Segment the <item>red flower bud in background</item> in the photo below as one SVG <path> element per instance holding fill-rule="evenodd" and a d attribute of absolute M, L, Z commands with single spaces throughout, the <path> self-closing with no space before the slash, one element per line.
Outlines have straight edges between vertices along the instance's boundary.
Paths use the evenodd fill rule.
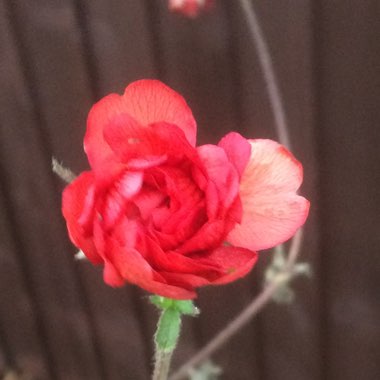
<path fill-rule="evenodd" d="M 127 282 L 137 285 L 153 293 L 176 299 L 194 299 L 196 287 L 229 283 L 247 274 L 257 260 L 256 250 L 272 247 L 290 238 L 305 221 L 308 214 L 309 202 L 295 193 L 302 182 L 302 166 L 284 147 L 270 140 L 247 140 L 237 133 L 229 133 L 216 145 L 195 146 L 196 136 L 196 124 L 191 111 L 182 97 L 159 81 L 153 80 L 140 80 L 129 85 L 122 96 L 115 94 L 108 95 L 93 106 L 89 114 L 84 146 L 92 170 L 84 172 L 64 190 L 62 206 L 71 240 L 95 264 L 104 265 L 104 281 L 113 286 L 120 286 Z"/>
<path fill-rule="evenodd" d="M 200 12 L 206 11 L 210 9 L 214 6 L 214 0 L 169 0 L 168 6 L 171 11 L 180 13 L 188 17 L 193 18 L 197 17 Z"/>

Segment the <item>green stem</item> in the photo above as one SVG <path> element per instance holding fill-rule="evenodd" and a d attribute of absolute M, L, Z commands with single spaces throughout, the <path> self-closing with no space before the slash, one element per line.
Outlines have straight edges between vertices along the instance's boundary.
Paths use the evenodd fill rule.
<path fill-rule="evenodd" d="M 171 358 L 174 350 L 177 344 L 180 332 L 181 322 L 181 313 L 177 310 L 173 308 L 163 309 L 158 324 L 155 336 L 155 346 L 156 350 L 155 355 L 155 362 L 154 371 L 152 379 L 155 380 L 167 380 L 170 367 Z"/>
<path fill-rule="evenodd" d="M 154 380 L 167 380 L 169 372 L 172 354 L 173 354 L 173 351 L 169 352 L 165 352 L 160 350 L 156 350 L 154 372 L 152 378 Z"/>
<path fill-rule="evenodd" d="M 195 316 L 199 314 L 199 310 L 194 305 L 192 301 L 188 300 L 175 300 L 155 295 L 150 297 L 150 301 L 162 311 L 159 319 L 155 336 L 155 365 L 152 380 L 167 380 L 170 367 L 171 358 L 174 350 L 177 344 L 180 333 L 181 325 L 181 316 L 184 315 Z"/>

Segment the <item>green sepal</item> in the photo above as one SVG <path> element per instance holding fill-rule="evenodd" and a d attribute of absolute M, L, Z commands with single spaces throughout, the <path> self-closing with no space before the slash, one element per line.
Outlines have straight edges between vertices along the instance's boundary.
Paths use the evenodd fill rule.
<path fill-rule="evenodd" d="M 198 308 L 194 305 L 193 301 L 189 300 L 173 300 L 173 307 L 174 307 L 182 314 L 186 315 L 195 316 L 199 314 L 200 312 Z"/>
<path fill-rule="evenodd" d="M 181 314 L 195 316 L 199 314 L 199 309 L 194 305 L 193 301 L 189 300 L 178 300 L 166 298 L 161 296 L 154 295 L 150 297 L 150 301 L 161 310 L 166 310 L 170 309 L 178 311 Z"/>
<path fill-rule="evenodd" d="M 153 295 L 149 297 L 151 302 L 160 309 L 164 310 L 170 308 L 171 308 L 172 305 L 174 300 L 172 299 L 156 295 Z"/>

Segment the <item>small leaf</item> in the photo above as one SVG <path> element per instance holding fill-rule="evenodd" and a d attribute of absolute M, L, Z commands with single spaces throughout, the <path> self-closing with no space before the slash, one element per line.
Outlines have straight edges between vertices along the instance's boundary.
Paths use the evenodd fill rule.
<path fill-rule="evenodd" d="M 182 314 L 193 316 L 195 316 L 199 314 L 199 309 L 195 306 L 191 300 L 173 300 L 173 307 L 177 310 Z"/>
<path fill-rule="evenodd" d="M 195 306 L 191 300 L 178 300 L 162 297 L 163 296 L 154 295 L 150 297 L 150 301 L 161 310 L 173 309 L 185 315 L 195 316 L 199 314 L 199 309 Z"/>

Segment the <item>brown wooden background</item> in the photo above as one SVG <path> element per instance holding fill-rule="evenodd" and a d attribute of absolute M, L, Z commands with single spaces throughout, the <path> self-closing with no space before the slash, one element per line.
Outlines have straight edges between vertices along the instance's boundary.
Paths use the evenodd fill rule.
<path fill-rule="evenodd" d="M 243 15 L 236 0 L 218 0 L 215 11 L 193 21 L 168 13 L 164 0 L 0 0 L 0 294 L 0 370 L 19 369 L 28 380 L 131 379 L 148 379 L 152 360 L 152 336 L 157 313 L 147 302 L 145 293 L 131 286 L 116 290 L 104 286 L 99 271 L 88 264 L 73 262 L 72 255 L 75 251 L 68 239 L 60 212 L 60 194 L 64 185 L 51 173 L 50 162 L 53 155 L 78 173 L 88 166 L 81 146 L 87 112 L 94 101 L 111 92 L 121 92 L 130 81 L 150 77 L 159 78 L 184 95 L 192 108 L 199 125 L 199 142 L 215 142 L 229 130 L 236 130 L 248 137 L 276 137 L 265 85 Z M 225 369 L 223 379 L 246 380 L 380 380 L 380 271 L 380 154 L 380 79 L 380 2 L 376 0 L 256 0 L 254 4 L 270 46 L 284 99 L 295 154 L 304 163 L 305 179 L 302 191 L 312 201 L 302 258 L 313 264 L 313 280 L 298 279 L 294 284 L 297 294 L 296 302 L 290 306 L 271 305 L 213 359 Z M 180 346 L 174 358 L 174 366 L 179 365 L 219 330 L 260 290 L 263 270 L 270 253 L 263 253 L 261 263 L 247 278 L 232 285 L 201 290 L 198 302 L 203 314 L 196 320 L 186 320 Z"/>

